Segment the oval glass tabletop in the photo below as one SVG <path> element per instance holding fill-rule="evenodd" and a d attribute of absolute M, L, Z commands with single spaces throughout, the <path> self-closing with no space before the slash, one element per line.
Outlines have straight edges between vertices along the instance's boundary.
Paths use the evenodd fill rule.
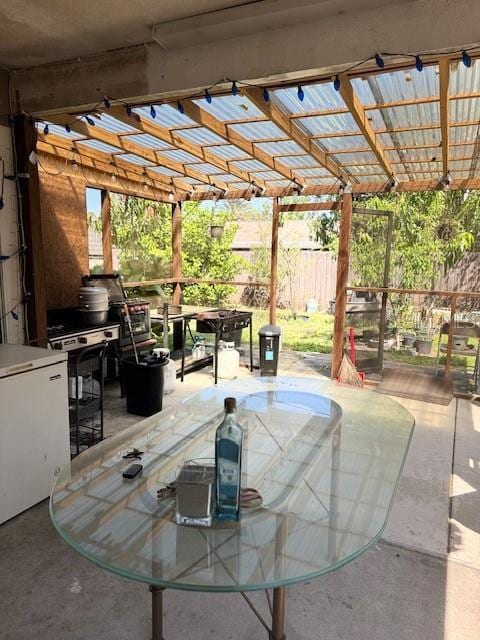
<path fill-rule="evenodd" d="M 342 387 L 326 379 L 278 377 L 241 380 L 208 389 L 113 436 L 77 457 L 61 474 L 51 494 L 50 513 L 56 529 L 67 542 L 95 564 L 120 575 L 160 587 L 208 591 L 244 591 L 283 586 L 332 571 L 358 556 L 378 540 L 387 521 L 415 423 L 411 414 L 391 398 L 369 391 Z M 231 394 L 237 398 L 238 420 L 246 430 L 242 485 L 255 488 L 263 497 L 262 507 L 243 511 L 240 522 L 215 524 L 210 528 L 182 526 L 175 524 L 175 499 L 167 495 L 157 500 L 157 492 L 174 479 L 181 466 L 189 460 L 213 459 L 215 431 L 223 416 L 223 399 Z M 122 458 L 135 447 L 142 452 L 143 474 L 131 481 L 124 480 L 121 473 L 136 460 Z"/>

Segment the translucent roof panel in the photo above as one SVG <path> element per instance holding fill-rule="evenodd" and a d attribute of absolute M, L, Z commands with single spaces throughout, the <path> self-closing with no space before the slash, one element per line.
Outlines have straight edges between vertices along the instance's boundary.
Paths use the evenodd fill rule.
<path fill-rule="evenodd" d="M 264 140 L 280 138 L 283 139 L 288 139 L 288 136 L 278 127 L 273 123 L 269 121 L 263 122 L 256 122 L 231 125 L 230 128 L 242 136 L 250 140 Z"/>
<path fill-rule="evenodd" d="M 232 185 L 232 188 L 236 188 L 236 183 L 243 183 L 243 181 L 239 178 L 238 177 L 231 174 L 225 173 L 220 173 L 215 175 L 215 180 L 221 181 Z"/>
<path fill-rule="evenodd" d="M 459 94 L 477 93 L 480 85 L 480 60 L 477 59 L 472 61 L 472 65 L 469 69 L 459 62 L 452 63 L 450 67 L 450 71 L 449 92 L 451 96 Z"/>
<path fill-rule="evenodd" d="M 195 144 L 200 146 L 222 144 L 225 140 L 205 127 L 199 127 L 197 128 L 191 128 L 183 130 L 176 130 L 176 135 Z"/>
<path fill-rule="evenodd" d="M 297 155 L 277 157 L 278 160 L 285 166 L 294 169 L 301 168 L 314 167 L 318 167 L 318 161 L 311 156 L 306 154 L 304 155 Z"/>
<path fill-rule="evenodd" d="M 326 138 L 322 140 L 322 146 L 328 151 L 334 151 L 348 149 L 366 149 L 368 145 L 364 137 L 360 135 L 357 136 L 337 137 Z"/>
<path fill-rule="evenodd" d="M 188 163 L 198 163 L 199 159 L 198 157 L 185 151 L 177 149 L 170 150 L 162 150 L 158 157 L 160 162 L 162 157 L 165 157 L 176 162 L 179 162 L 183 164 Z"/>
<path fill-rule="evenodd" d="M 263 113 L 246 97 L 240 94 L 235 96 L 231 95 L 227 96 L 215 96 L 210 105 L 204 97 L 193 102 L 219 120 L 224 121 L 236 120 L 260 117 L 264 118 Z"/>
<path fill-rule="evenodd" d="M 283 156 L 294 154 L 301 154 L 304 152 L 302 148 L 295 141 L 291 140 L 281 140 L 283 141 L 269 142 L 257 143 L 256 146 L 261 150 L 270 155 L 274 155 Z"/>
<path fill-rule="evenodd" d="M 136 128 L 116 119 L 103 111 L 100 118 L 95 125 L 102 129 L 111 133 L 119 134 L 124 133 L 135 133 L 139 131 Z"/>
<path fill-rule="evenodd" d="M 333 177 L 329 177 L 331 178 L 308 178 L 306 181 L 307 185 L 325 185 L 325 186 L 329 185 L 333 185 L 337 183 L 337 180 Z"/>
<path fill-rule="evenodd" d="M 459 99 L 450 101 L 450 122 L 467 122 L 478 121 L 480 118 L 480 98 L 470 98 L 468 99 Z"/>
<path fill-rule="evenodd" d="M 252 177 L 254 180 L 257 179 L 266 181 L 267 180 L 280 180 L 284 179 L 284 176 L 275 171 L 266 171 L 262 172 L 258 172 L 252 173 Z"/>
<path fill-rule="evenodd" d="M 228 161 L 237 159 L 241 159 L 250 158 L 248 154 L 235 146 L 226 144 L 227 145 L 217 145 L 209 149 L 209 153 L 216 155 L 220 159 Z"/>
<path fill-rule="evenodd" d="M 326 170 L 320 167 L 308 169 L 298 169 L 294 172 L 296 176 L 304 178 L 324 177 L 328 177 L 332 175 Z"/>
<path fill-rule="evenodd" d="M 380 109 L 370 109 L 367 114 L 372 126 L 376 130 L 381 130 L 387 128 L 395 129 L 405 127 L 423 126 L 428 124 L 435 125 L 439 123 L 439 102 L 393 107 Z"/>
<path fill-rule="evenodd" d="M 403 165 L 406 171 L 412 173 L 426 173 L 431 172 L 435 174 L 441 174 L 443 169 L 442 168 L 442 161 L 437 161 L 435 162 L 418 162 L 412 163 L 404 162 Z"/>
<path fill-rule="evenodd" d="M 349 132 L 352 131 L 360 131 L 352 115 L 350 114 L 338 114 L 336 115 L 314 116 L 296 119 L 295 123 L 302 126 L 306 133 L 310 135 L 333 134 L 340 134 L 345 131 Z"/>
<path fill-rule="evenodd" d="M 124 154 L 120 156 L 123 160 L 124 160 L 134 164 L 137 164 L 141 166 L 145 166 L 152 165 L 150 161 L 140 157 L 134 154 Z"/>
<path fill-rule="evenodd" d="M 382 133 L 378 134 L 378 138 L 383 146 L 398 146 L 399 148 L 415 146 L 436 145 L 440 145 L 441 141 L 440 127 L 436 129 L 424 129 L 409 131 L 386 133 Z"/>
<path fill-rule="evenodd" d="M 352 80 L 352 85 L 362 104 L 368 105 L 439 96 L 438 66 L 425 66 L 422 72 L 418 72 L 412 63 L 412 68 L 403 70 L 375 74 L 365 78 L 356 78 Z"/>
<path fill-rule="evenodd" d="M 251 159 L 253 160 L 238 161 L 234 161 L 230 164 L 240 170 L 248 172 L 259 171 L 268 171 L 269 167 L 263 163 L 257 160 Z"/>
<path fill-rule="evenodd" d="M 458 146 L 450 146 L 450 158 L 456 159 L 461 158 L 468 158 L 472 157 L 473 149 L 473 145 L 460 145 Z"/>
<path fill-rule="evenodd" d="M 419 148 L 417 149 L 400 150 L 399 152 L 386 152 L 389 159 L 394 162 L 399 161 L 405 162 L 414 161 L 422 161 L 429 162 L 433 160 L 433 158 L 441 158 L 442 155 L 441 148 L 429 149 Z"/>
<path fill-rule="evenodd" d="M 356 164 L 360 164 L 377 163 L 377 158 L 375 154 L 371 151 L 362 151 L 364 152 L 347 153 L 335 155 L 332 156 L 334 160 L 338 163 L 342 165 Z"/>
<path fill-rule="evenodd" d="M 378 173 L 379 175 L 381 172 L 385 179 L 385 174 L 382 168 L 379 164 L 375 165 L 364 165 L 358 164 L 358 165 L 346 167 L 345 171 L 351 175 L 364 174 L 373 174 Z"/>
<path fill-rule="evenodd" d="M 64 126 L 55 124 L 49 122 L 48 125 L 49 133 L 54 134 L 60 137 L 70 140 L 80 140 L 86 137 L 73 131 L 67 132 Z M 41 122 L 36 122 L 36 129 L 42 134 L 45 127 L 45 123 Z"/>
<path fill-rule="evenodd" d="M 128 137 L 129 141 L 133 142 L 138 145 L 142 146 L 146 148 L 154 150 L 173 149 L 173 146 L 149 134 L 141 134 L 137 135 L 133 135 Z"/>
<path fill-rule="evenodd" d="M 177 177 L 183 177 L 183 174 L 177 171 L 161 166 L 155 166 L 157 167 L 153 167 L 149 170 L 160 174 L 161 174 L 165 176 L 172 177 L 176 176 Z"/>
<path fill-rule="evenodd" d="M 299 100 L 297 87 L 282 88 L 271 92 L 272 102 L 279 104 L 283 110 L 289 113 L 304 113 L 332 109 L 344 108 L 345 105 L 339 93 L 334 89 L 333 84 L 331 82 L 327 83 L 306 85 L 302 86 L 304 97 L 303 101 Z"/>
<path fill-rule="evenodd" d="M 471 158 L 467 160 L 450 160 L 449 167 L 453 170 L 459 171 L 464 170 L 468 171 L 471 168 L 472 162 Z"/>
<path fill-rule="evenodd" d="M 81 140 L 77 141 L 77 144 L 95 150 L 108 154 L 123 153 L 123 151 L 117 147 L 110 145 L 98 140 L 88 139 L 90 140 Z"/>
<path fill-rule="evenodd" d="M 272 180 L 268 182 L 268 186 L 274 188 L 276 187 L 281 188 L 287 188 L 291 186 L 291 182 L 285 179 L 279 179 L 277 180 Z"/>
<path fill-rule="evenodd" d="M 450 139 L 451 143 L 458 143 L 475 142 L 480 133 L 480 124 L 476 124 L 475 125 L 452 127 L 450 127 Z"/>
<path fill-rule="evenodd" d="M 176 107 L 166 104 L 155 105 L 156 116 L 153 119 L 150 112 L 150 106 L 146 107 L 135 108 L 132 110 L 146 119 L 148 119 L 166 128 L 179 127 L 187 127 L 197 124 L 186 115 L 181 113 Z"/>
<path fill-rule="evenodd" d="M 212 164 L 208 163 L 197 163 L 199 164 L 195 164 L 194 168 L 199 171 L 207 175 L 213 175 L 218 174 L 223 172 L 221 169 Z"/>

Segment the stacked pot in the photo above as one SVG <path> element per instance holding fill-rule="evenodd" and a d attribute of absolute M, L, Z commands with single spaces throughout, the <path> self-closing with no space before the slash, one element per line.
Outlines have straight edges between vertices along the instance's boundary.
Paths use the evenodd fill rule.
<path fill-rule="evenodd" d="M 81 318 L 82 324 L 86 326 L 93 326 L 103 324 L 107 322 L 109 306 L 108 299 L 108 291 L 102 287 L 81 287 L 78 294 L 79 304 L 79 311 Z"/>

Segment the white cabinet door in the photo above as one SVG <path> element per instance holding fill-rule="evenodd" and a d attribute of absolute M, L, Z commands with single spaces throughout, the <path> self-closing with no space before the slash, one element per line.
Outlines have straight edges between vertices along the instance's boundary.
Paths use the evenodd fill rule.
<path fill-rule="evenodd" d="M 60 468 L 70 461 L 67 376 L 67 364 L 61 363 L 0 379 L 0 523 L 1 523 L 49 496 L 54 479 Z"/>

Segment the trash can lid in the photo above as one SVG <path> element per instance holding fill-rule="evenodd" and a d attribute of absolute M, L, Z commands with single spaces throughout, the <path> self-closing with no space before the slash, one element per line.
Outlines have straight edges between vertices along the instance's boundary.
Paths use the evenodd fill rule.
<path fill-rule="evenodd" d="M 268 324 L 263 326 L 259 329 L 258 334 L 261 336 L 268 336 L 266 337 L 279 336 L 281 333 L 281 329 L 278 325 Z"/>

